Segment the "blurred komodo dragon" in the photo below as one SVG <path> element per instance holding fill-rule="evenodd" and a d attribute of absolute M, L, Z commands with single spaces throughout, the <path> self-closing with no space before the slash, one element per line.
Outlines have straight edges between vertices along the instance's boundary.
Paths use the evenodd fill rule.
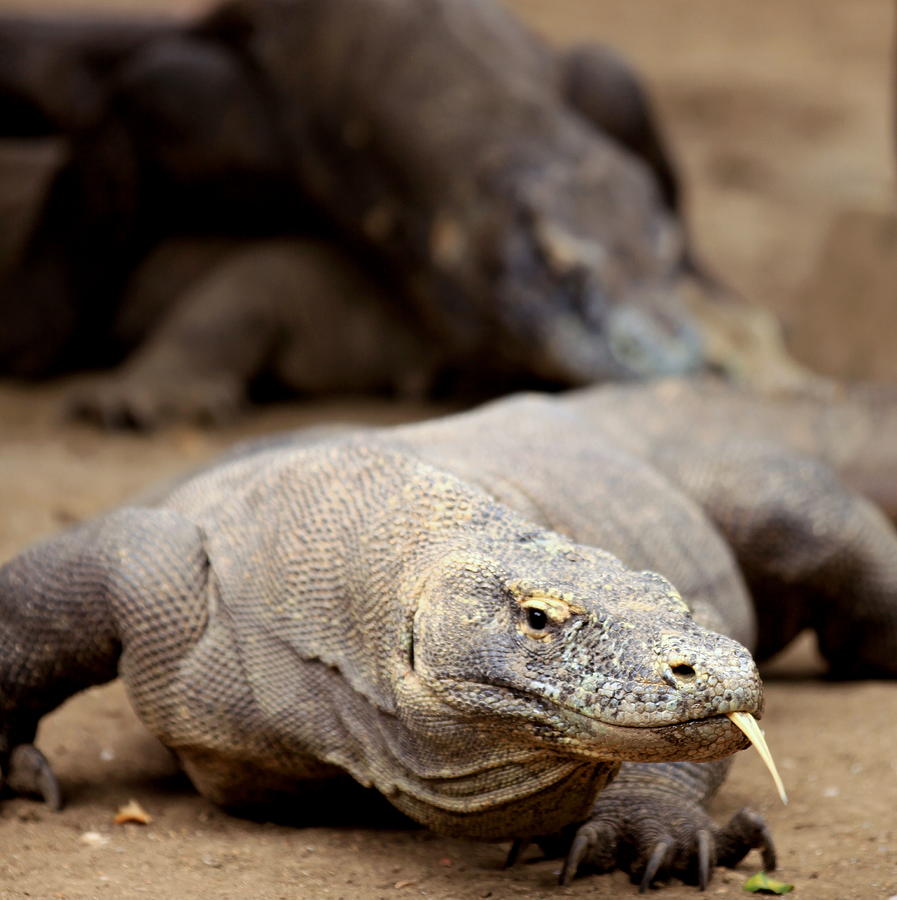
<path fill-rule="evenodd" d="M 201 793 L 237 809 L 284 797 L 301 808 L 303 781 L 351 776 L 424 824 L 446 834 L 570 847 L 562 878 L 567 882 L 581 869 L 625 868 L 644 888 L 673 874 L 705 887 L 713 865 L 733 865 L 755 846 L 770 869 L 776 858 L 767 828 L 758 814 L 744 809 L 723 829 L 709 820 L 704 807 L 726 775 L 725 757 L 745 745 L 727 713 L 760 713 L 762 689 L 746 646 L 767 657 L 809 626 L 835 676 L 897 676 L 897 535 L 876 506 L 844 486 L 826 460 L 848 479 L 872 488 L 895 472 L 893 403 L 855 396 L 827 404 L 795 396 L 761 400 L 716 383 L 671 382 L 584 390 L 562 398 L 523 394 L 462 415 L 390 429 L 289 434 L 251 445 L 143 502 L 121 509 L 27 550 L 0 569 L 0 759 L 8 788 L 60 802 L 59 787 L 45 758 L 32 746 L 38 721 L 70 694 L 122 674 L 139 717 L 177 756 Z"/>
<path fill-rule="evenodd" d="M 319 265 L 314 242 L 297 249 L 276 316 L 243 279 L 240 291 L 190 290 L 161 303 L 139 338 L 161 346 L 147 352 L 165 366 L 135 362 L 77 398 L 78 408 L 104 421 L 154 425 L 168 418 L 224 415 L 239 403 L 252 379 L 270 374 L 296 392 L 340 389 L 339 367 L 372 351 L 375 341 L 347 346 L 311 379 L 284 373 L 276 354 L 300 357 L 312 343 L 339 344 L 343 322 L 321 299 L 321 271 L 333 272 L 338 252 L 370 283 L 355 305 L 389 308 L 378 327 L 405 330 L 419 349 L 410 359 L 394 357 L 396 370 L 371 381 L 420 389 L 473 372 L 482 391 L 504 390 L 515 381 L 577 386 L 605 379 L 684 372 L 710 365 L 737 372 L 755 364 L 745 346 L 705 316 L 745 323 L 744 306 L 720 298 L 697 271 L 683 227 L 674 168 L 637 77 L 613 52 L 596 46 L 555 52 L 497 4 L 472 0 L 236 0 L 194 24 L 152 23 L 121 28 L 127 52 L 112 54 L 114 23 L 71 25 L 0 22 L 0 44 L 8 50 L 0 75 L 0 113 L 5 80 L 16 88 L 13 112 L 0 118 L 9 135 L 36 119 L 71 140 L 71 158 L 54 180 L 21 264 L 3 287 L 4 303 L 13 307 L 0 341 L 0 369 L 31 376 L 68 367 L 105 365 L 134 344 L 115 327 L 128 277 L 159 241 L 178 234 L 268 237 L 294 232 L 333 244 Z M 78 114 L 62 115 L 51 74 L 69 72 L 67 84 L 89 86 L 70 103 Z M 230 339 L 217 351 L 214 339 L 241 327 L 244 352 L 234 355 Z M 782 367 L 765 358 L 762 370 L 771 381 Z"/>

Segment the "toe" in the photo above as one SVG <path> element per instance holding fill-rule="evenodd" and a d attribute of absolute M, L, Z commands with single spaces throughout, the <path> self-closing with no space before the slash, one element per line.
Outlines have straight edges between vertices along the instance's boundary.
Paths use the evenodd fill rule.
<path fill-rule="evenodd" d="M 34 745 L 25 744 L 14 747 L 9 760 L 9 772 L 5 783 L 14 794 L 35 795 L 40 796 L 51 810 L 57 811 L 62 808 L 63 800 L 60 785 L 46 757 Z"/>

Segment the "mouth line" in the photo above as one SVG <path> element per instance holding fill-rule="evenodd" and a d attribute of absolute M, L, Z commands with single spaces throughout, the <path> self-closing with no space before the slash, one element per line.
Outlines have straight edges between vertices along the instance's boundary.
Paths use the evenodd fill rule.
<path fill-rule="evenodd" d="M 694 716 L 679 720 L 653 724 L 629 724 L 601 718 L 559 701 L 558 699 L 535 692 L 526 690 L 517 685 L 497 680 L 491 686 L 502 688 L 518 699 L 538 702 L 605 727 L 630 731 L 658 732 L 669 731 L 691 725 L 710 722 L 715 719 L 728 719 L 733 725 L 743 732 L 743 728 L 732 718 L 733 714 L 740 716 L 748 716 L 758 721 L 762 715 L 760 707 L 753 710 L 745 708 L 723 712 L 711 712 L 704 716 Z M 460 682 L 478 686 L 480 682 L 466 681 Z M 746 734 L 749 740 L 754 741 Z"/>
<path fill-rule="evenodd" d="M 581 717 L 608 727 L 638 731 L 662 731 L 666 729 L 673 729 L 692 724 L 705 723 L 717 719 L 731 719 L 731 713 L 711 713 L 705 716 L 691 717 L 676 721 L 642 725 L 622 723 L 600 718 L 569 707 L 561 707 Z M 744 709 L 733 712 L 751 716 L 755 719 L 759 718 L 758 713 Z"/>
<path fill-rule="evenodd" d="M 787 794 L 764 736 L 757 721 L 761 714 L 761 710 L 732 710 L 722 713 L 716 712 L 700 717 L 693 717 L 675 722 L 659 724 L 635 725 L 610 722 L 561 703 L 555 699 L 521 689 L 515 685 L 493 683 L 493 687 L 500 687 L 519 699 L 535 700 L 542 704 L 550 704 L 568 714 L 614 731 L 649 734 L 661 738 L 686 728 L 706 726 L 717 720 L 717 724 L 723 724 L 720 720 L 727 719 L 732 728 L 740 732 L 757 751 L 772 778 L 779 796 L 784 805 L 788 803 Z M 475 682 L 463 682 L 471 685 Z"/>
<path fill-rule="evenodd" d="M 779 797 L 785 806 L 788 802 L 786 790 L 764 736 L 754 714 L 745 710 L 739 710 L 726 713 L 718 713 L 700 718 L 693 718 L 678 722 L 656 726 L 631 726 L 608 723 L 600 719 L 580 713 L 583 718 L 600 723 L 606 727 L 637 732 L 649 732 L 659 736 L 690 725 L 699 726 L 717 719 L 726 719 L 744 735 L 757 752 L 770 774 Z"/>
<path fill-rule="evenodd" d="M 691 725 L 699 725 L 711 722 L 716 719 L 726 719 L 745 736 L 757 752 L 770 774 L 779 797 L 784 805 L 788 805 L 788 798 L 784 785 L 766 741 L 754 714 L 745 710 L 726 712 L 699 718 L 694 718 L 667 725 L 655 726 L 635 726 L 615 725 L 610 727 L 640 731 L 650 731 L 661 736 L 666 731 L 670 731 Z M 602 720 L 584 716 L 592 721 L 601 722 L 606 725 Z"/>
<path fill-rule="evenodd" d="M 628 724 L 602 718 L 565 703 L 558 698 L 525 689 L 520 686 L 501 679 L 497 679 L 492 682 L 492 687 L 497 687 L 507 691 L 518 699 L 543 704 L 607 727 L 631 730 L 658 731 L 677 728 L 687 725 L 707 722 L 716 718 L 727 718 L 742 731 L 741 726 L 731 719 L 732 713 L 750 716 L 758 721 L 762 716 L 761 708 L 750 709 L 746 708 L 724 712 L 710 712 L 704 716 L 695 716 L 675 721 L 667 721 L 662 723 L 641 725 L 637 724 Z M 481 682 L 464 680 L 466 684 L 479 685 Z"/>

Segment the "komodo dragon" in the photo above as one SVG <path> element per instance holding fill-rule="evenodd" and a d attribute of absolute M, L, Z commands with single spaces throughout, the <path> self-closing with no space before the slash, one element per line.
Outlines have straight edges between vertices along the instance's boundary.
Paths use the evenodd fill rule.
<path fill-rule="evenodd" d="M 385 285 L 385 298 L 414 328 L 418 343 L 431 355 L 502 389 L 508 374 L 568 385 L 619 377 L 686 372 L 707 362 L 699 327 L 681 303 L 680 290 L 695 270 L 680 213 L 674 168 L 635 73 L 605 47 L 552 50 L 497 3 L 468 0 L 237 0 L 194 23 L 141 25 L 128 37 L 130 50 L 89 80 L 95 95 L 71 137 L 72 159 L 56 179 L 20 270 L 2 290 L 7 302 L 22 304 L 21 325 L 0 335 L 0 370 L 27 376 L 69 367 L 109 364 L 108 332 L 124 282 L 155 241 L 177 234 L 281 235 L 292 231 L 333 240 Z M 92 64 L 91 47 L 107 50 L 109 25 L 91 41 L 89 28 L 44 31 L 1 24 L 25 47 L 11 59 L 36 57 L 77 73 Z M 91 402 L 100 419 L 126 418 L 130 404 L 144 424 L 153 424 L 144 397 L 159 394 L 157 419 L 163 419 L 171 391 L 149 371 L 131 395 L 98 389 Z M 69 292 L 79 313 L 69 329 L 47 326 L 55 294 Z M 38 117 L 57 122 L 44 62 L 31 95 Z M 279 335 L 273 326 L 258 343 L 262 356 Z M 182 353 L 179 383 L 194 375 Z M 297 291 L 295 304 L 315 302 Z"/>
<path fill-rule="evenodd" d="M 395 806 L 439 832 L 478 838 L 572 842 L 562 879 L 570 880 L 579 868 L 625 868 L 645 887 L 672 874 L 706 886 L 713 865 L 733 865 L 756 845 L 771 868 L 776 854 L 760 816 L 744 809 L 723 829 L 714 825 L 702 808 L 726 775 L 723 759 L 745 743 L 724 712 L 760 713 L 761 687 L 747 645 L 767 656 L 809 625 L 836 676 L 897 676 L 897 537 L 885 517 L 803 449 L 813 449 L 852 479 L 894 472 L 894 443 L 857 403 L 756 399 L 721 385 L 673 383 L 593 389 L 561 398 L 525 394 L 444 420 L 344 435 L 296 433 L 255 444 L 133 506 L 110 513 L 27 550 L 0 569 L 0 756 L 10 790 L 39 792 L 58 806 L 60 793 L 49 764 L 32 745 L 38 720 L 72 693 L 122 674 L 140 718 L 176 753 L 200 793 L 236 808 L 301 791 L 303 781 L 349 775 L 380 790 Z M 755 589 L 752 607 L 742 576 Z"/>

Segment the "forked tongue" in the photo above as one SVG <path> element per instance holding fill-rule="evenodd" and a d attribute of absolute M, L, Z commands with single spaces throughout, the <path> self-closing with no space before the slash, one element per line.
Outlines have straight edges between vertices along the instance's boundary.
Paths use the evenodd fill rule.
<path fill-rule="evenodd" d="M 781 777 L 778 772 L 774 761 L 763 734 L 755 718 L 749 713 L 740 711 L 727 713 L 731 721 L 745 734 L 757 751 L 770 772 L 782 802 L 787 805 L 788 800 Z"/>

